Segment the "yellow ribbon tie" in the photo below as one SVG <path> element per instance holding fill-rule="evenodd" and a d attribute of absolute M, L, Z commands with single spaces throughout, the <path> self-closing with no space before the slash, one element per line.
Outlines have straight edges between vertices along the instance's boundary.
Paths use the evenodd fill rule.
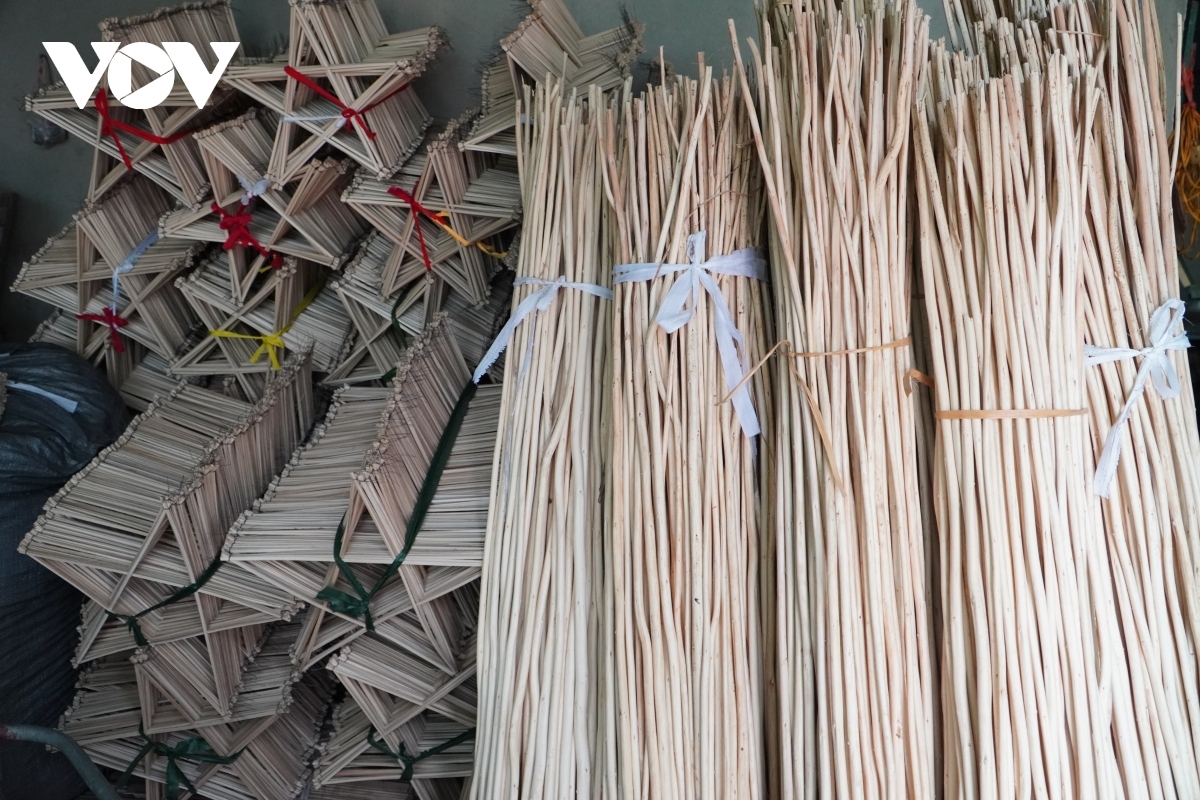
<path fill-rule="evenodd" d="M 504 258 L 508 255 L 507 251 L 501 252 L 494 249 L 482 241 L 471 242 L 455 230 L 442 218 L 448 216 L 449 212 L 445 211 L 436 212 L 437 222 L 461 247 L 469 247 L 474 246 L 478 248 L 487 255 L 500 260 Z"/>
<path fill-rule="evenodd" d="M 250 358 L 250 363 L 257 363 L 264 353 L 268 356 L 273 370 L 278 371 L 281 366 L 279 354 L 286 346 L 283 336 L 288 332 L 297 319 L 311 304 L 324 286 L 326 275 L 310 290 L 294 310 L 288 324 L 276 332 L 264 335 L 250 334 L 243 334 L 223 329 L 209 330 L 209 334 L 215 338 L 240 339 L 260 342 L 259 346 Z"/>

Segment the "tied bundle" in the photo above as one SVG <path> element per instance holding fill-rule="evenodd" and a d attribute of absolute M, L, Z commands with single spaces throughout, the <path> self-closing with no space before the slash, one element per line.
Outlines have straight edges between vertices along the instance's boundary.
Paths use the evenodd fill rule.
<path fill-rule="evenodd" d="M 616 278 L 613 341 L 612 518 L 604 553 L 606 578 L 602 649 L 606 656 L 605 739 L 600 755 L 608 795 L 625 797 L 766 797 L 760 591 L 763 549 L 756 470 L 757 433 L 770 405 L 761 376 L 743 382 L 744 370 L 761 357 L 771 323 L 765 302 L 765 263 L 756 248 L 762 226 L 758 164 L 748 146 L 751 132 L 737 85 L 727 77 L 716 81 L 701 61 L 702 80 L 680 79 L 618 104 L 606 114 L 603 142 L 610 236 Z"/>
<path fill-rule="evenodd" d="M 913 1 L 898 0 L 856 17 L 851 9 L 816 12 L 781 4 L 764 22 L 765 53 L 752 47 L 760 96 L 753 131 L 771 209 L 772 284 L 779 342 L 777 447 L 767 472 L 766 503 L 774 527 L 776 588 L 769 600 L 776 623 L 770 656 L 777 675 L 777 759 L 772 768 L 780 798 L 816 797 L 818 791 L 844 797 L 931 797 L 936 792 L 932 623 L 920 500 L 915 403 L 909 383 L 913 360 L 909 317 L 912 255 L 908 221 L 911 110 L 922 73 L 928 24 Z"/>
<path fill-rule="evenodd" d="M 585 101 L 563 98 L 561 83 L 526 93 L 521 107 L 532 124 L 519 127 L 518 158 L 526 213 L 513 300 L 513 317 L 499 338 L 510 343 L 496 445 L 481 587 L 478 651 L 479 693 L 475 770 L 470 797 L 486 799 L 585 796 L 595 791 L 592 763 L 598 718 L 599 599 L 603 587 L 599 556 L 603 533 L 602 480 L 607 468 L 606 419 L 609 360 L 610 269 L 601 228 L 603 181 L 597 147 L 602 100 L 594 88 Z M 476 374 L 476 381 L 496 355 L 494 345 Z"/>
<path fill-rule="evenodd" d="M 1110 567 L 1090 480 L 1083 331 L 1087 311 L 1080 287 L 1087 169 L 1096 155 L 1087 133 L 1097 111 L 1096 70 L 1055 53 L 1043 62 L 1013 63 L 997 77 L 975 81 L 978 60 L 936 64 L 930 97 L 916 120 L 917 187 L 938 422 L 935 471 L 944 629 L 942 657 L 946 794 L 952 796 L 1008 796 L 1013 791 L 1053 797 L 1119 797 L 1138 780 L 1140 752 L 1121 741 L 1122 722 L 1131 716 L 1129 675 L 1117 625 Z"/>

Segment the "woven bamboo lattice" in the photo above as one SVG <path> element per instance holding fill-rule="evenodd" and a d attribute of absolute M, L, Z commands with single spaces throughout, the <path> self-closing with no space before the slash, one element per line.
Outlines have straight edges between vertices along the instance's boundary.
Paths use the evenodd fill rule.
<path fill-rule="evenodd" d="M 177 762 L 186 777 L 205 797 L 215 800 L 275 800 L 300 796 L 308 780 L 322 722 L 325 718 L 334 682 L 315 671 L 301 678 L 290 672 L 282 683 L 275 675 L 290 668 L 288 651 L 277 642 L 280 632 L 277 628 L 268 635 L 245 674 L 243 695 L 271 695 L 264 701 L 258 697 L 241 697 L 238 703 L 259 703 L 267 712 L 258 716 L 217 721 L 199 728 L 186 725 L 157 733 L 144 726 L 143 708 L 130 651 L 119 653 L 94 663 L 80 677 L 77 696 L 58 724 L 61 730 L 74 738 L 95 762 L 122 772 L 130 765 L 146 741 L 141 735 L 174 746 L 187 739 L 199 736 L 218 756 L 236 756 L 230 764 L 196 763 L 181 757 Z M 151 753 L 137 765 L 132 774 L 146 780 L 147 800 L 163 799 L 167 759 Z M 257 688 L 270 684 L 266 692 Z"/>
<path fill-rule="evenodd" d="M 80 109 L 64 84 L 55 85 L 25 99 L 25 108 L 49 120 L 96 148 L 89 200 L 98 200 L 132 170 L 142 174 L 177 200 L 189 204 L 200 201 L 209 191 L 199 149 L 189 132 L 213 118 L 237 94 L 218 84 L 203 108 L 198 108 L 189 90 L 179 81 L 162 104 L 146 110 L 126 108 L 112 94 L 104 77 L 96 94 Z M 192 45 L 210 73 L 218 63 L 209 42 L 240 42 L 229 0 L 205 0 L 157 10 L 148 14 L 120 20 L 113 18 L 100 23 L 101 42 L 139 43 L 186 42 Z M 136 63 L 132 64 L 133 87 L 136 91 L 158 76 Z M 240 61 L 235 53 L 232 63 Z"/>
<path fill-rule="evenodd" d="M 144 696 L 154 688 L 192 722 L 230 713 L 246 655 L 257 644 L 267 624 L 289 616 L 298 607 L 290 594 L 266 585 L 236 564 L 213 570 L 227 527 L 263 490 L 308 429 L 314 416 L 309 355 L 301 354 L 288 360 L 256 406 L 184 384 L 150 404 L 115 444 L 104 450 L 47 503 L 45 511 L 19 548 L 79 589 L 104 610 L 121 615 L 150 646 L 139 653 L 138 679 Z M 105 616 L 84 626 L 78 659 L 83 660 L 104 631 Z M 155 609 L 188 585 L 199 587 L 189 596 Z"/>
<path fill-rule="evenodd" d="M 469 116 L 454 121 L 389 180 L 382 181 L 360 174 L 341 198 L 397 245 L 383 269 L 381 294 L 390 295 L 413 284 L 429 271 L 476 304 L 485 300 L 489 277 L 505 254 L 500 234 L 518 225 L 520 214 L 520 191 L 515 158 L 460 151 L 461 133 Z"/>
<path fill-rule="evenodd" d="M 426 320 L 439 311 L 446 311 L 460 350 L 468 364 L 478 363 L 493 339 L 508 310 L 512 287 L 511 273 L 503 270 L 491 280 L 487 302 L 477 306 L 427 273 L 423 282 L 390 296 L 380 294 L 383 268 L 397 246 L 379 232 L 371 232 L 355 256 L 331 283 L 356 331 L 354 342 L 345 358 L 324 380 L 329 385 L 358 384 L 380 380 L 393 369 L 403 353 L 405 342 L 420 334 Z"/>
<path fill-rule="evenodd" d="M 393 174 L 416 149 L 430 119 L 410 85 L 447 41 L 437 26 L 389 35 L 373 0 L 297 0 L 291 3 L 289 50 L 274 60 L 231 67 L 225 74 L 225 81 L 280 116 L 267 175 L 274 183 L 287 183 L 326 143 L 343 152 L 379 178 Z"/>
<path fill-rule="evenodd" d="M 463 149 L 511 155 L 516 155 L 516 107 L 521 88 L 542 82 L 549 76 L 568 91 L 595 84 L 606 92 L 620 87 L 630 75 L 630 69 L 643 49 L 643 25 L 627 18 L 621 26 L 586 37 L 562 0 L 529 0 L 531 12 L 501 44 L 504 54 L 485 69 L 482 82 L 482 111 L 462 141 Z"/>

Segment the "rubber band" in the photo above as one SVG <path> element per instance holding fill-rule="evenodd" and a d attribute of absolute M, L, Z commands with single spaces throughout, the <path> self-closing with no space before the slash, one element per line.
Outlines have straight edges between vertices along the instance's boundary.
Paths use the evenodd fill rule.
<path fill-rule="evenodd" d="M 1088 413 L 1087 409 L 966 409 L 962 410 L 948 410 L 936 411 L 934 415 L 937 420 L 971 420 L 1034 419 L 1059 418 L 1083 416 Z"/>

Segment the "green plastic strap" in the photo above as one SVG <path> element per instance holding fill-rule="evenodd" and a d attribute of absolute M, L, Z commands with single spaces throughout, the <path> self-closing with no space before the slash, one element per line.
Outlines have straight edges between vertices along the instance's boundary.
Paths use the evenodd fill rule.
<path fill-rule="evenodd" d="M 354 590 L 354 594 L 331 587 L 324 588 L 317 595 L 317 599 L 325 601 L 333 611 L 364 620 L 368 631 L 374 631 L 373 619 L 370 610 L 370 601 L 403 564 L 415 542 L 437 490 L 471 402 L 477 390 L 477 385 L 469 380 L 461 392 L 436 448 L 408 522 L 403 547 L 371 589 L 367 591 L 341 556 L 345 530 L 345 517 L 339 526 L 334 543 L 334 559 L 339 571 Z"/>
<path fill-rule="evenodd" d="M 143 634 L 137 621 L 140 617 L 153 611 L 175 603 L 192 595 L 205 585 L 214 576 L 221 564 L 221 558 L 219 553 L 201 575 L 193 583 L 183 587 L 166 599 L 133 615 L 115 615 L 120 619 L 124 620 L 127 626 L 133 633 L 136 644 L 140 647 L 148 646 L 148 642 Z"/>
<path fill-rule="evenodd" d="M 476 732 L 476 728 L 470 728 L 463 733 L 434 747 L 428 749 L 416 755 L 407 754 L 405 743 L 401 740 L 399 752 L 393 751 L 375 737 L 375 729 L 372 725 L 368 733 L 368 743 L 377 750 L 396 759 L 404 765 L 404 771 L 400 780 L 407 783 L 412 781 L 415 764 L 420 761 L 446 751 L 473 738 Z"/>
<path fill-rule="evenodd" d="M 139 735 L 144 742 L 143 746 L 122 774 L 117 785 L 118 790 L 123 788 L 140 762 L 151 752 L 167 759 L 166 778 L 166 800 L 178 800 L 181 782 L 194 796 L 199 792 L 179 766 L 178 761 L 183 760 L 196 763 L 231 764 L 241 755 L 241 751 L 229 756 L 219 756 L 203 738 L 197 737 L 186 739 L 173 747 L 151 739 L 145 735 L 144 731 L 139 725 Z"/>
<path fill-rule="evenodd" d="M 391 308 L 390 317 L 391 321 L 391 325 L 402 346 L 406 343 L 408 339 L 406 332 L 400 327 L 397 315 L 397 311 L 400 304 L 404 297 L 403 292 L 398 292 L 396 299 Z M 390 382 L 396 376 L 397 370 L 394 366 L 393 368 L 383 375 L 380 379 L 385 383 Z"/>

